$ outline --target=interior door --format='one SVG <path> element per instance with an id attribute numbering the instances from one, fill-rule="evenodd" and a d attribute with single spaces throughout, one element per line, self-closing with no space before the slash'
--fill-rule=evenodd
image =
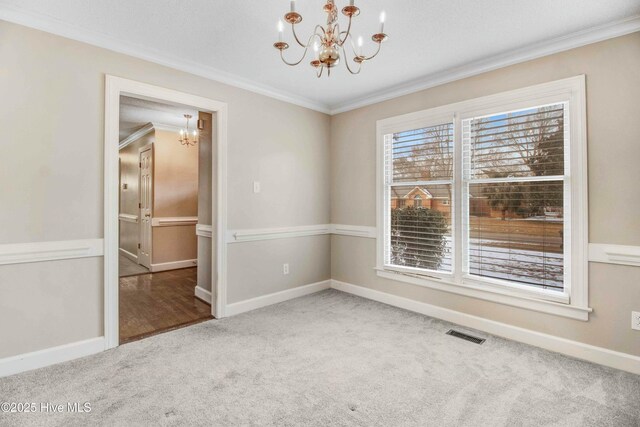
<path id="1" fill-rule="evenodd" d="M 140 189 L 139 193 L 140 197 L 139 208 L 140 228 L 139 232 L 138 263 L 150 269 L 151 265 L 152 229 L 152 224 L 151 220 L 152 216 L 153 194 L 152 188 L 153 166 L 153 153 L 152 146 L 141 148 L 139 156 L 140 176 Z"/>

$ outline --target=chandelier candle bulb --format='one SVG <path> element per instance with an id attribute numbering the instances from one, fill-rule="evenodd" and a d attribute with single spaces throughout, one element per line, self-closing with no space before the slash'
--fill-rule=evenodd
<path id="1" fill-rule="evenodd" d="M 280 19 L 277 26 L 279 35 L 279 42 L 282 42 L 283 36 L 283 29 L 284 31 L 283 23 Z"/>
<path id="2" fill-rule="evenodd" d="M 357 47 L 358 45 L 357 54 L 358 56 L 362 56 L 362 52 L 363 40 L 362 36 L 359 36 L 357 40 Z"/>
<path id="3" fill-rule="evenodd" d="M 290 10 L 291 12 L 295 12 L 296 11 L 295 8 L 295 0 L 291 0 L 290 3 Z"/>
<path id="4" fill-rule="evenodd" d="M 354 6 L 354 4 L 355 0 L 350 0 L 349 4 L 350 6 Z"/>
<path id="5" fill-rule="evenodd" d="M 380 13 L 380 33 L 384 33 L 384 25 L 386 17 L 386 15 L 384 11 Z"/>

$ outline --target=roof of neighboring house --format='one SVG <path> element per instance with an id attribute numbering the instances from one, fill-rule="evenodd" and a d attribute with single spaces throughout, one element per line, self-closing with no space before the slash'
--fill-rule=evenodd
<path id="1" fill-rule="evenodd" d="M 428 198 L 449 198 L 449 193 L 447 189 L 440 186 L 435 186 L 431 188 L 427 189 L 419 186 L 411 187 L 407 192 L 407 187 L 392 187 L 392 198 L 400 198 L 405 199 L 410 198 L 413 194 L 417 192 L 421 193 Z"/>

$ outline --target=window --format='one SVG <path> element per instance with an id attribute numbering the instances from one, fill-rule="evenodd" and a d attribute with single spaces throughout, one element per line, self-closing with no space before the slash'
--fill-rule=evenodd
<path id="1" fill-rule="evenodd" d="M 587 305 L 586 244 L 586 144 L 584 132 L 584 77 L 568 79 L 384 120 L 378 122 L 379 154 L 378 274 L 384 277 L 512 305 L 586 320 L 590 310 Z M 413 199 L 413 204 L 400 205 L 394 201 L 398 194 Z"/>

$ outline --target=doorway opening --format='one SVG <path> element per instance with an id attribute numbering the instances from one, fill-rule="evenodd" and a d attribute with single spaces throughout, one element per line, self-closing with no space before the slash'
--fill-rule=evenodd
<path id="1" fill-rule="evenodd" d="M 204 98 L 107 75 L 105 125 L 105 339 L 107 348 L 224 315 L 225 299 L 225 248 L 219 231 L 225 229 L 226 104 Z M 188 127 L 189 141 L 184 137 Z"/>
<path id="2" fill-rule="evenodd" d="M 210 267 L 211 241 L 199 244 L 195 226 L 211 221 L 211 203 L 199 203 L 200 199 L 209 200 L 212 184 L 211 152 L 212 140 L 212 114 L 183 106 L 179 106 L 121 95 L 119 123 L 119 288 L 119 340 L 121 344 L 211 319 L 211 303 L 196 292 L 196 288 L 209 289 L 211 284 Z M 191 117 L 198 117 L 194 124 L 189 122 Z M 198 263 L 204 267 L 198 271 Z"/>

